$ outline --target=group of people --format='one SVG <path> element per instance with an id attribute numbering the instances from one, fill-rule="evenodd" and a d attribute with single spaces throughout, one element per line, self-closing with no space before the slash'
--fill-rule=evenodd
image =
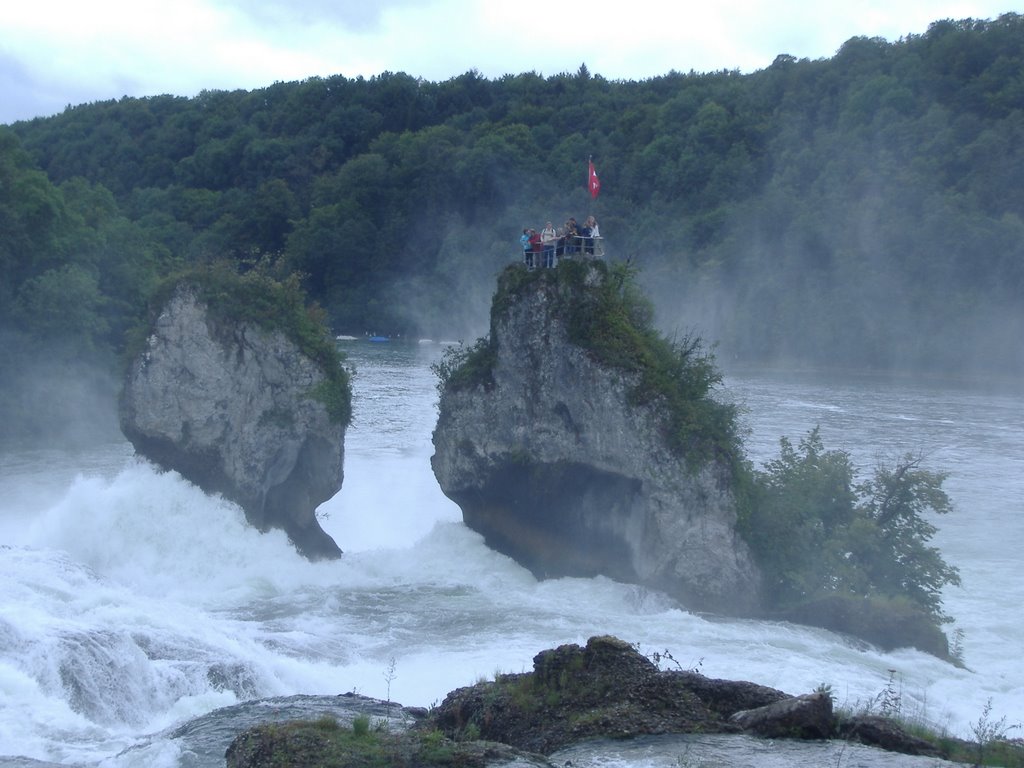
<path id="1" fill-rule="evenodd" d="M 595 250 L 595 242 L 601 238 L 598 224 L 594 216 L 588 216 L 583 225 L 579 225 L 574 217 L 570 217 L 562 228 L 556 230 L 549 220 L 540 232 L 531 228 L 524 228 L 520 239 L 523 250 L 525 265 L 529 271 L 537 267 L 552 268 L 556 266 L 558 259 L 578 254 L 594 256 Z"/>

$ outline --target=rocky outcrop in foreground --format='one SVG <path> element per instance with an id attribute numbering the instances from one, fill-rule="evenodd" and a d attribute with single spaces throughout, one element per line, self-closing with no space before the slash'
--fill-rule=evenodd
<path id="1" fill-rule="evenodd" d="M 736 532 L 736 507 L 729 464 L 719 455 L 695 460 L 671 444 L 665 432 L 673 418 L 663 398 L 636 395 L 644 387 L 643 372 L 621 365 L 610 365 L 572 339 L 580 323 L 603 321 L 602 297 L 614 290 L 607 268 L 600 262 L 569 263 L 528 275 L 520 266 L 502 274 L 492 309 L 490 337 L 445 383 L 440 400 L 432 466 L 443 492 L 460 506 L 466 525 L 483 534 L 488 545 L 527 566 L 538 578 L 599 575 L 661 589 L 691 609 L 743 614 L 754 611 L 759 591 L 759 574 L 746 544 Z M 622 356 L 642 358 L 645 352 L 624 342 Z M 627 325 L 624 338 L 636 330 Z"/>
<path id="2" fill-rule="evenodd" d="M 939 756 L 938 746 L 906 733 L 894 720 L 875 716 L 836 716 L 829 693 L 822 691 L 796 696 L 749 682 L 710 679 L 692 671 L 661 669 L 626 643 L 611 636 L 591 637 L 584 648 L 571 643 L 536 655 L 532 672 L 506 675 L 449 693 L 441 705 L 429 711 L 405 709 L 384 728 L 374 729 L 369 719 L 343 726 L 331 714 L 317 720 L 262 725 L 239 734 L 227 749 L 227 768 L 263 768 L 270 765 L 286 765 L 295 768 L 381 764 L 404 766 L 454 766 L 523 765 L 549 768 L 552 764 L 541 756 L 590 739 L 697 733 L 745 734 L 774 739 L 841 739 L 912 755 Z"/>
<path id="3" fill-rule="evenodd" d="M 748 682 L 711 679 L 692 671 L 659 669 L 652 661 L 615 636 L 591 637 L 584 648 L 571 643 L 536 655 L 531 673 L 500 675 L 495 680 L 452 691 L 430 717 L 427 725 L 438 728 L 447 736 L 456 740 L 470 733 L 479 738 L 501 742 L 531 752 L 549 754 L 571 744 L 596 737 L 624 738 L 644 735 L 694 733 L 744 733 L 770 738 L 826 739 L 844 738 L 908 754 L 938 755 L 935 745 L 904 733 L 893 721 L 877 717 L 838 718 L 833 712 L 831 696 L 824 691 L 794 697 L 774 689 Z"/>
<path id="4" fill-rule="evenodd" d="M 325 405 L 314 394 L 325 379 L 324 370 L 280 330 L 268 331 L 253 322 L 228 320 L 213 313 L 194 287 L 181 283 L 160 312 L 143 351 L 132 361 L 122 392 L 120 418 L 122 431 L 139 453 L 165 469 L 174 470 L 209 493 L 219 493 L 242 506 L 248 521 L 260 530 L 283 529 L 299 551 L 311 559 L 339 557 L 342 552 L 332 538 L 322 530 L 315 516 L 316 507 L 337 493 L 342 484 L 345 423 L 331 418 Z"/>

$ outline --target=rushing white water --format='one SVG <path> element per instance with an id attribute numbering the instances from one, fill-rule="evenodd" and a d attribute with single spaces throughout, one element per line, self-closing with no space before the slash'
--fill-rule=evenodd
<path id="1" fill-rule="evenodd" d="M 901 693 L 902 713 L 966 737 L 989 699 L 994 713 L 1012 723 L 1024 720 L 1024 667 L 1018 618 L 1024 594 L 1018 546 L 1024 532 L 1024 408 L 1020 395 L 877 381 L 833 381 L 740 374 L 728 377 L 726 391 L 746 407 L 750 457 L 758 463 L 776 454 L 780 435 L 798 438 L 819 423 L 827 447 L 847 450 L 867 469 L 878 456 L 923 450 L 929 467 L 945 469 L 957 512 L 940 519 L 936 543 L 961 572 L 964 586 L 947 591 L 946 608 L 963 631 L 964 670 L 910 649 L 886 653 L 815 628 L 694 615 L 656 592 L 603 579 L 537 580 L 462 525 L 460 511 L 442 495 L 429 468 L 436 396 L 429 364 L 439 353 L 438 345 L 350 343 L 355 368 L 355 421 L 347 436 L 344 488 L 321 508 L 325 526 L 346 553 L 340 561 L 311 564 L 298 556 L 280 533 L 258 534 L 233 504 L 205 495 L 173 473 L 159 473 L 120 442 L 81 451 L 9 449 L 0 456 L 0 754 L 0 765 L 26 765 L 31 760 L 116 767 L 223 765 L 222 734 L 205 751 L 183 734 L 227 730 L 229 714 L 257 718 L 267 704 L 241 704 L 270 697 L 353 692 L 426 707 L 457 687 L 502 671 L 527 671 L 541 649 L 609 632 L 716 678 L 747 679 L 797 694 L 830 683 L 841 707 L 870 707 L 892 679 Z M 646 743 L 597 747 L 576 764 L 669 765 L 682 747 Z M 871 764 L 861 753 L 784 752 L 778 764 Z M 763 745 L 746 747 L 745 764 L 766 765 Z M 719 750 L 720 742 L 690 740 L 684 750 Z M 886 758 L 886 765 L 921 765 L 911 758 Z"/>

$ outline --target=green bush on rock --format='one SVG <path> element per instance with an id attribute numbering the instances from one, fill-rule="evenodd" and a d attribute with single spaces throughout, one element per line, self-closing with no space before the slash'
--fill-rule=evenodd
<path id="1" fill-rule="evenodd" d="M 870 479 L 860 482 L 847 452 L 825 449 L 817 427 L 795 446 L 786 438 L 781 439 L 780 455 L 755 474 L 740 526 L 764 573 L 766 598 L 771 610 L 789 619 L 852 633 L 888 648 L 909 644 L 945 658 L 948 654 L 947 642 L 938 627 L 950 620 L 942 610 L 941 590 L 944 586 L 960 584 L 958 570 L 945 562 L 937 549 L 927 544 L 937 530 L 926 516 L 951 512 L 951 502 L 941 487 L 946 474 L 923 469 L 921 456 L 905 455 L 891 467 L 877 467 Z"/>

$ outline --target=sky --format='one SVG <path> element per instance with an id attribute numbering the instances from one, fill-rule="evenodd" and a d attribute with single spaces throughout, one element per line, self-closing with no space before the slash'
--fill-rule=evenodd
<path id="1" fill-rule="evenodd" d="M 779 53 L 810 59 L 830 58 L 846 40 L 859 35 L 893 40 L 925 32 L 931 22 L 942 19 L 994 19 L 1005 12 L 1022 12 L 1006 0 L 615 0 L 206 0 L 6 0 L 0 6 L 0 124 L 56 114 L 69 106 L 130 96 L 195 95 L 204 90 L 252 89 L 319 76 L 371 77 L 390 70 L 441 82 L 474 69 L 488 79 L 531 71 L 545 76 L 578 71 L 581 65 L 610 80 L 640 80 L 674 71 L 758 70 L 769 66 Z"/>

